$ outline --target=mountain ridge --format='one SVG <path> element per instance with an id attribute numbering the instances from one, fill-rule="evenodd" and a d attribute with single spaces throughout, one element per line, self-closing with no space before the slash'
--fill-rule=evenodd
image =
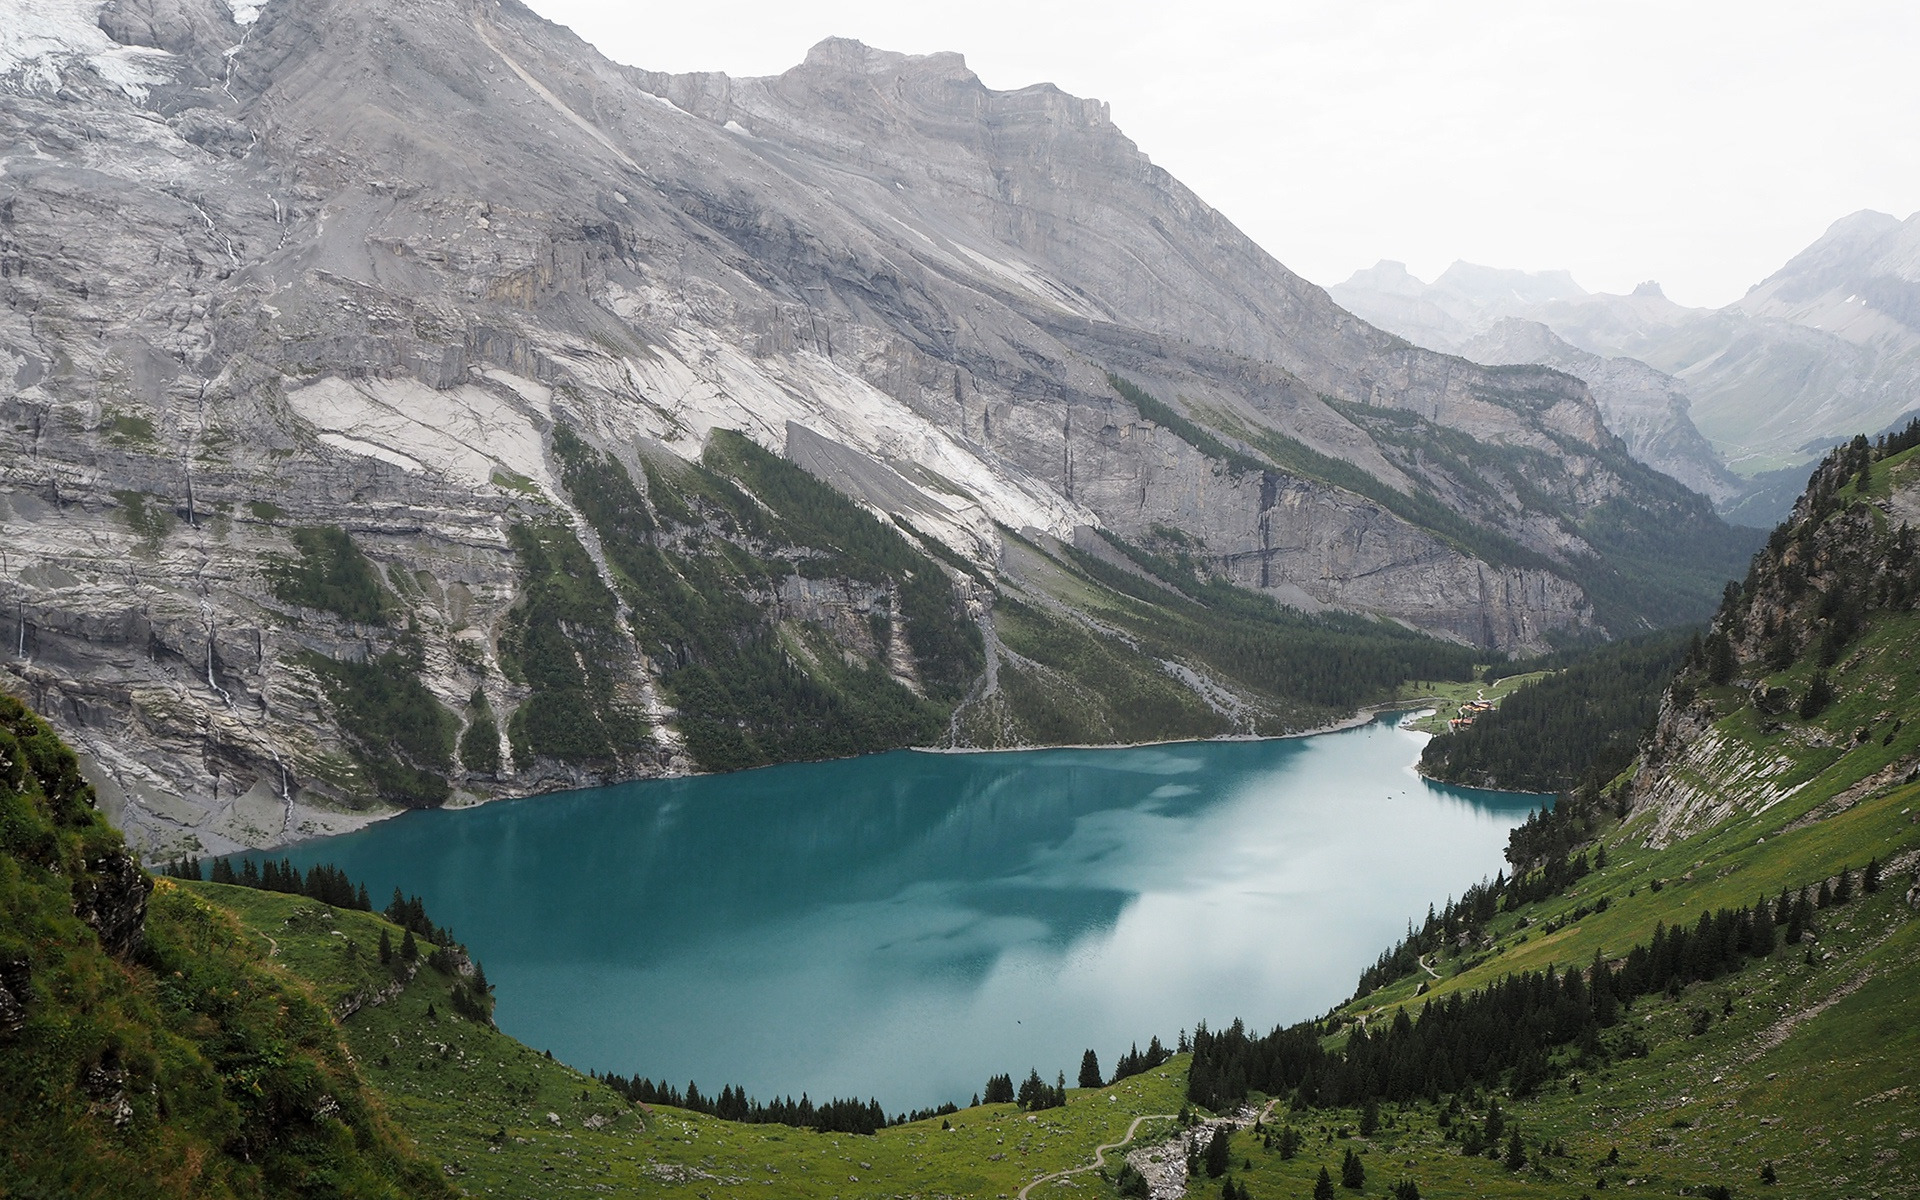
<path id="1" fill-rule="evenodd" d="M 1538 321 L 1583 351 L 1607 358 L 1632 358 L 1673 377 L 1689 399 L 1688 417 L 1742 476 L 1811 465 L 1826 449 L 1858 432 L 1890 429 L 1912 414 L 1915 392 L 1914 353 L 1920 322 L 1914 282 L 1920 275 L 1920 213 L 1904 219 L 1866 209 L 1835 221 L 1824 234 L 1733 302 L 1715 310 L 1681 307 L 1645 283 L 1629 297 L 1587 293 L 1563 273 L 1504 271 L 1458 262 L 1429 286 L 1389 263 L 1358 272 L 1330 290 L 1340 302 L 1423 345 L 1457 352 L 1499 320 L 1515 317 Z M 1786 515 L 1784 504 L 1768 520 Z"/>

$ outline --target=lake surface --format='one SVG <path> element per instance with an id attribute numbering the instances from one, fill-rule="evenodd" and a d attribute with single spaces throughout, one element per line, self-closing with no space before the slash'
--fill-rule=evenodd
<path id="1" fill-rule="evenodd" d="M 993 1072 L 1075 1075 L 1083 1049 L 1094 1047 L 1105 1070 L 1129 1044 L 1242 1016 L 1257 1030 L 1322 1013 L 1351 994 L 1358 973 L 1428 908 L 1501 866 L 1506 837 L 1540 798 L 1431 785 L 1412 770 L 1425 739 L 1387 718 L 1354 730 L 1288 741 L 1190 743 L 1144 748 L 965 754 L 900 753 L 681 780 L 644 782 L 459 810 L 412 812 L 353 834 L 306 843 L 288 852 L 297 863 L 336 862 L 383 900 L 396 884 L 418 894 L 487 967 L 501 1029 L 578 1067 L 696 1082 L 709 1095 L 734 1082 L 754 1095 L 877 1096 L 889 1112 L 970 1098 Z"/>

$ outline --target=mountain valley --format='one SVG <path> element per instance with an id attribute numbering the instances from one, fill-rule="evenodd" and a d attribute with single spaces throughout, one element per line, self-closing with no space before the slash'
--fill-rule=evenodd
<path id="1" fill-rule="evenodd" d="M 231 9 L 221 0 L 111 0 L 85 37 L 62 25 L 9 51 L 0 251 L 4 537 L 11 683 L 79 746 L 110 813 L 148 853 L 215 852 L 346 829 L 400 808 L 910 744 L 994 746 L 1301 730 L 1337 721 L 1417 675 L 1457 672 L 1469 655 L 1524 652 L 1699 618 L 1754 544 L 1697 494 L 1632 458 L 1580 381 L 1536 366 L 1485 368 L 1417 349 L 1356 319 L 1266 255 L 1138 151 L 1095 103 L 1044 86 L 994 93 L 951 54 L 912 58 L 831 39 L 775 79 L 655 75 L 618 66 L 516 4 L 476 10 L 442 0 Z M 1227 607 L 1252 638 L 1358 638 L 1396 669 L 1332 693 L 1194 643 L 1190 614 Z M 769 733 L 794 707 L 851 714 L 829 739 Z M 1139 696 L 1179 718 L 1155 730 L 1115 718 Z"/>

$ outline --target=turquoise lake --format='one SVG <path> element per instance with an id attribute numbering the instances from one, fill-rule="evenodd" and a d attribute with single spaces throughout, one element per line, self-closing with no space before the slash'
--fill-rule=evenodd
<path id="1" fill-rule="evenodd" d="M 1130 1044 L 1240 1017 L 1258 1029 L 1322 1013 L 1351 994 L 1359 971 L 1435 904 L 1501 867 L 1506 837 L 1540 798 L 1431 785 L 1412 770 L 1425 738 L 1385 718 L 1353 730 L 1286 741 L 1184 743 L 1144 748 L 965 754 L 903 752 L 726 775 L 630 784 L 451 811 L 421 811 L 288 851 L 296 863 L 336 862 L 383 902 L 396 884 L 425 898 L 430 914 L 469 946 L 497 987 L 499 1027 L 577 1067 L 698 1083 L 708 1095 L 733 1082 L 755 1095 L 874 1096 L 891 1112 L 970 1098 L 994 1072 L 1074 1075 L 1088 1046 L 1107 1069 Z"/>

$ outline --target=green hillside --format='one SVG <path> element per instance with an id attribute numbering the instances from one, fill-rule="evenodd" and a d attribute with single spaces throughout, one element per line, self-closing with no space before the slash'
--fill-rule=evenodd
<path id="1" fill-rule="evenodd" d="M 1099 1092 L 1069 1088 L 1069 1105 L 1029 1115 L 1010 1104 L 984 1105 L 941 1118 L 890 1127 L 872 1136 L 821 1133 L 780 1125 L 741 1124 L 674 1107 L 634 1105 L 609 1086 L 454 1011 L 452 975 L 423 968 L 395 997 L 361 1007 L 341 1022 L 342 1033 L 368 1081 L 425 1155 L 462 1191 L 475 1196 L 549 1197 L 555 1194 L 709 1195 L 752 1186 L 750 1194 L 807 1197 L 919 1194 L 1008 1195 L 1039 1174 L 1077 1166 L 1095 1144 L 1120 1139 L 1136 1116 L 1178 1113 L 1184 1088 L 1183 1059 Z M 375 943 L 385 922 L 377 915 L 333 909 L 317 921 L 318 905 L 301 897 L 191 882 L 180 887 L 230 909 L 249 929 L 279 942 L 281 959 L 332 1004 L 369 992 L 366 963 L 345 953 L 347 943 Z"/>
<path id="2" fill-rule="evenodd" d="M 243 929 L 231 911 L 163 881 L 154 888 L 97 811 L 73 755 L 45 724 L 10 697 L 0 696 L 0 1195 L 24 1197 L 433 1197 L 449 1194 L 443 1179 L 408 1149 L 376 1096 L 365 1087 L 327 1009 L 303 982 L 273 962 L 272 944 Z"/>

